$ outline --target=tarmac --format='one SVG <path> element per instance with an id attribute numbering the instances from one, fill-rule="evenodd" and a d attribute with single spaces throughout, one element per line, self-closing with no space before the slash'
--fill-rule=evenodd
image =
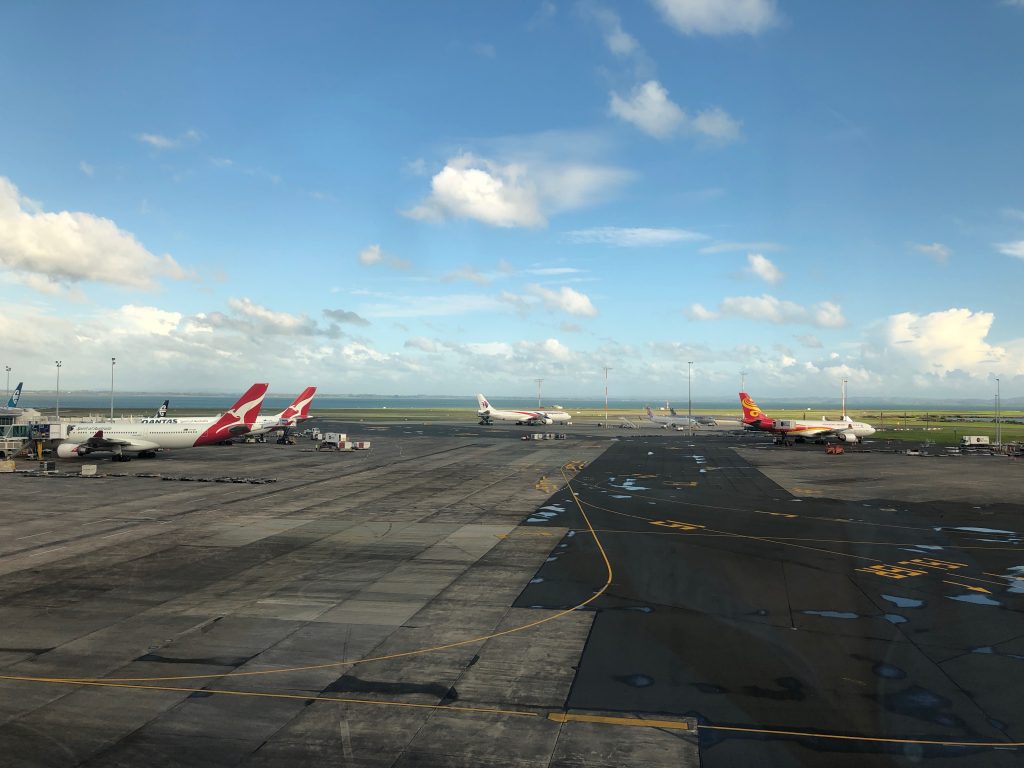
<path id="1" fill-rule="evenodd" d="M 784 449 L 722 429 L 685 433 L 572 426 L 532 429 L 468 424 L 320 424 L 373 443 L 370 452 L 315 453 L 309 443 L 198 448 L 122 464 L 98 461 L 99 478 L 72 477 L 82 460 L 59 461 L 57 476 L 0 475 L 0 762 L 25 766 L 281 766 L 324 761 L 342 766 L 761 766 L 1020 765 L 1024 726 L 1017 693 L 1024 682 L 1024 556 L 1021 514 L 1024 464 L 997 457 L 930 458 L 857 451 L 827 457 L 818 445 Z M 568 439 L 520 441 L 523 432 L 557 430 Z"/>

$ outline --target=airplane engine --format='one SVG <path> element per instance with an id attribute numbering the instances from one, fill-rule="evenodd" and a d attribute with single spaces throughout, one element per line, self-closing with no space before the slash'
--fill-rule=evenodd
<path id="1" fill-rule="evenodd" d="M 62 443 L 57 446 L 56 454 L 60 458 L 74 458 L 84 456 L 89 450 L 84 446 L 74 444 Z"/>
<path id="2" fill-rule="evenodd" d="M 549 417 L 547 417 L 542 420 L 542 424 L 549 425 L 553 424 L 553 420 Z"/>
<path id="3" fill-rule="evenodd" d="M 856 435 L 851 431 L 847 431 L 845 432 L 841 432 L 836 435 L 837 439 L 843 442 L 850 443 L 855 443 L 858 439 Z"/>

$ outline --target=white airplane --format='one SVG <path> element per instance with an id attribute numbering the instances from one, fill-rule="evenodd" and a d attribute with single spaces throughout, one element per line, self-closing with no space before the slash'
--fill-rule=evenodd
<path id="1" fill-rule="evenodd" d="M 690 417 L 676 414 L 675 410 L 670 408 L 671 415 L 666 416 L 654 414 L 650 406 L 646 406 L 647 417 L 649 421 L 660 425 L 664 428 L 670 428 L 681 429 L 687 427 L 696 426 L 702 422 L 696 417 Z M 714 424 L 713 418 L 710 423 Z"/>
<path id="2" fill-rule="evenodd" d="M 875 427 L 863 422 L 854 422 L 848 415 L 837 421 L 823 418 L 819 421 L 795 419 L 771 419 L 752 399 L 746 392 L 739 393 L 745 428 L 770 432 L 780 436 L 785 441 L 791 437 L 801 442 L 807 439 L 822 440 L 827 437 L 834 437 L 840 441 L 848 443 L 862 442 L 863 438 L 876 433 Z"/>
<path id="3" fill-rule="evenodd" d="M 185 448 L 216 444 L 249 432 L 255 423 L 268 387 L 265 382 L 253 385 L 235 404 L 230 410 L 219 416 L 201 419 L 147 418 L 134 422 L 114 421 L 64 425 L 65 436 L 57 448 L 57 456 L 61 458 L 83 457 L 94 452 L 108 452 L 113 454 L 112 461 L 130 461 L 129 453 L 151 458 L 160 449 Z"/>
<path id="4" fill-rule="evenodd" d="M 279 413 L 273 416 L 259 416 L 249 434 L 261 434 L 293 427 L 299 422 L 309 418 L 308 412 L 317 387 L 312 386 L 303 390 L 289 406 Z"/>
<path id="5" fill-rule="evenodd" d="M 521 410 L 510 411 L 493 409 L 483 394 L 477 394 L 479 408 L 478 413 L 481 425 L 489 425 L 496 421 L 509 421 L 519 425 L 549 425 L 555 423 L 571 423 L 571 414 L 558 410 L 551 411 L 537 410 Z"/>

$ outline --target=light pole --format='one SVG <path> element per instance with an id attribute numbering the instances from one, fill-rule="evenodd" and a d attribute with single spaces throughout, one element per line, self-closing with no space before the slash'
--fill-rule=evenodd
<path id="1" fill-rule="evenodd" d="M 693 361 L 688 361 L 688 420 L 691 433 L 692 434 L 693 427 L 692 408 L 692 371 Z"/>
<path id="2" fill-rule="evenodd" d="M 114 414 L 113 415 L 114 403 L 114 367 L 116 363 L 116 357 L 111 357 L 111 389 L 110 412 L 110 419 L 113 420 Z"/>
<path id="3" fill-rule="evenodd" d="M 57 371 L 56 394 L 56 417 L 59 421 L 60 416 L 59 411 L 60 380 L 60 369 L 63 363 L 58 359 L 55 363 Z"/>
<path id="4" fill-rule="evenodd" d="M 741 378 L 741 386 L 740 391 L 743 392 L 745 391 L 745 380 L 746 374 L 745 370 L 740 372 Z"/>
<path id="5" fill-rule="evenodd" d="M 1000 379 L 996 378 L 997 389 L 996 394 L 996 442 L 997 446 L 1001 447 L 1001 408 L 1000 385 Z"/>
<path id="6" fill-rule="evenodd" d="M 846 386 L 848 380 L 844 378 L 842 381 L 841 393 L 842 403 L 842 420 L 846 420 Z"/>
<path id="7" fill-rule="evenodd" d="M 603 369 L 604 373 L 604 385 L 605 407 L 605 428 L 608 424 L 608 372 L 612 369 L 609 367 L 604 365 Z"/>
<path id="8" fill-rule="evenodd" d="M 537 385 L 537 394 L 538 408 L 540 408 L 542 404 L 541 390 L 541 386 L 544 380 L 543 378 L 536 378 L 535 381 Z"/>
<path id="9" fill-rule="evenodd" d="M 6 385 L 7 391 L 7 395 L 8 401 L 10 398 L 10 375 L 12 368 L 8 365 L 5 366 L 7 380 Z"/>

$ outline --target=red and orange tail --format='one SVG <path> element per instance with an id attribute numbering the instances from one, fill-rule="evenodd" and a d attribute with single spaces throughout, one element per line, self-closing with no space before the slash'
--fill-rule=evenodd
<path id="1" fill-rule="evenodd" d="M 746 424 L 760 423 L 769 420 L 767 416 L 746 392 L 739 392 L 740 402 L 743 414 L 743 422 Z"/>
<path id="2" fill-rule="evenodd" d="M 308 418 L 308 412 L 317 388 L 312 386 L 307 388 L 280 414 L 280 418 L 284 420 L 303 420 Z"/>

